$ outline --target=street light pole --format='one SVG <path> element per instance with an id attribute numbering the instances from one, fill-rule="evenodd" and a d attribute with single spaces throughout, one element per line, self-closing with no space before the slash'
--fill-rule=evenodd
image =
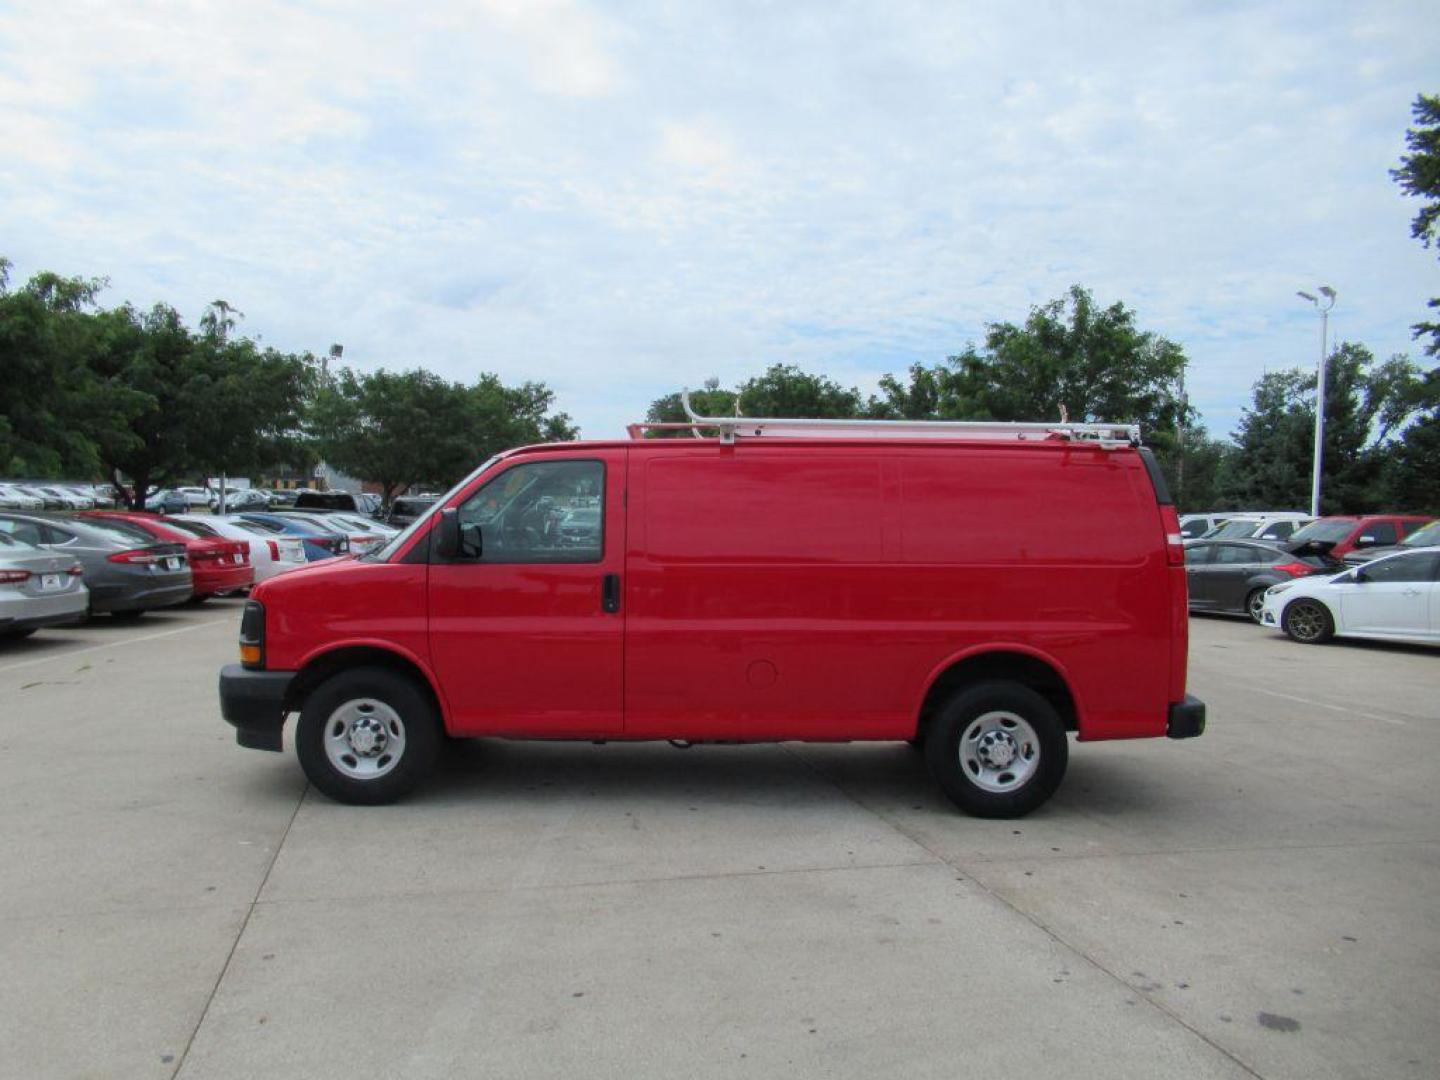
<path id="1" fill-rule="evenodd" d="M 1336 291 L 1328 285 L 1320 285 L 1317 291 L 1326 299 L 1324 304 L 1314 294 L 1298 290 L 1297 295 L 1314 305 L 1321 317 L 1322 330 L 1321 345 L 1317 377 L 1316 414 L 1311 497 L 1311 517 L 1321 517 L 1321 492 L 1326 391 L 1328 316 L 1336 301 Z"/>
<path id="2" fill-rule="evenodd" d="M 1183 509 L 1186 505 L 1184 492 L 1186 423 L 1186 415 L 1188 404 L 1185 382 L 1185 361 L 1182 359 L 1179 377 L 1179 413 L 1178 426 L 1177 481 L 1176 502 Z"/>

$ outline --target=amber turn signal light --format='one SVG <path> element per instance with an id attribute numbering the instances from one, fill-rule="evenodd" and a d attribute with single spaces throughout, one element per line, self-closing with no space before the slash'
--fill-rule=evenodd
<path id="1" fill-rule="evenodd" d="M 240 657 L 242 664 L 256 666 L 260 665 L 262 658 L 262 651 L 260 646 L 252 644 L 241 644 L 240 649 Z"/>

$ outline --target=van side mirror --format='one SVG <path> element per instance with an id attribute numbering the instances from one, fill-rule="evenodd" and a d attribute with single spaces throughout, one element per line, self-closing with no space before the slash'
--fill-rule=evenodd
<path id="1" fill-rule="evenodd" d="M 1363 567 L 1357 567 L 1352 574 L 1353 579 L 1356 584 L 1362 584 L 1370 580 L 1368 575 Z"/>
<path id="2" fill-rule="evenodd" d="M 435 554 L 444 559 L 454 558 L 460 550 L 460 526 L 457 509 L 451 508 L 442 510 L 435 528 L 433 547 Z"/>

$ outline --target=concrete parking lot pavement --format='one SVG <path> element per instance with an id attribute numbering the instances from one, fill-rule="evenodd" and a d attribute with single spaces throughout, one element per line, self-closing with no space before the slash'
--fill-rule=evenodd
<path id="1" fill-rule="evenodd" d="M 905 745 L 694 747 L 482 742 L 463 746 L 419 795 L 393 808 L 338 807 L 308 789 L 292 755 L 240 750 L 217 715 L 215 671 L 234 654 L 239 604 L 226 600 L 118 625 L 104 620 L 0 647 L 0 962 L 0 1077 L 866 1077 L 1429 1077 L 1440 1072 L 1433 994 L 1440 966 L 1440 650 L 1347 644 L 1309 649 L 1238 620 L 1192 620 L 1192 690 L 1210 704 L 1210 730 L 1200 740 L 1075 745 L 1068 780 L 1050 805 L 1020 822 L 981 822 L 953 812 Z"/>

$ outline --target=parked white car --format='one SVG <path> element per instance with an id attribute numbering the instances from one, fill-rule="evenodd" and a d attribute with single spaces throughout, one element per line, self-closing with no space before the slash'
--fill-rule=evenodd
<path id="1" fill-rule="evenodd" d="M 45 500 L 40 496 L 24 491 L 16 486 L 8 484 L 0 484 L 0 508 L 23 510 L 40 510 L 45 508 Z"/>
<path id="2" fill-rule="evenodd" d="M 89 510 L 95 508 L 95 500 L 91 497 L 83 495 L 69 488 L 58 485 L 31 485 L 31 489 L 48 498 L 58 500 L 63 504 L 63 508 L 69 510 Z"/>
<path id="3" fill-rule="evenodd" d="M 1247 513 L 1231 515 L 1221 525 L 1204 534 L 1204 538 L 1214 540 L 1251 539 L 1284 541 L 1313 520 L 1309 515 L 1296 512 L 1279 512 L 1275 513 Z"/>
<path id="4" fill-rule="evenodd" d="M 1223 514 L 1210 514 L 1193 513 L 1182 515 L 1179 519 L 1181 535 L 1186 540 L 1197 539 L 1203 537 L 1207 533 L 1225 523 L 1231 515 Z"/>
<path id="5" fill-rule="evenodd" d="M 167 524 L 203 537 L 219 537 L 247 542 L 254 571 L 254 583 L 257 584 L 289 569 L 305 565 L 307 558 L 303 541 L 297 537 L 277 536 L 241 519 L 214 516 L 206 518 L 167 518 Z"/>
<path id="6" fill-rule="evenodd" d="M 186 486 L 173 489 L 184 497 L 188 506 L 193 509 L 198 508 L 206 508 L 212 493 L 204 487 Z"/>
<path id="7" fill-rule="evenodd" d="M 1440 645 L 1440 546 L 1386 556 L 1336 575 L 1304 578 L 1274 586 L 1266 592 L 1260 620 L 1262 625 L 1281 629 L 1296 642 L 1319 645 L 1335 635 Z"/>

